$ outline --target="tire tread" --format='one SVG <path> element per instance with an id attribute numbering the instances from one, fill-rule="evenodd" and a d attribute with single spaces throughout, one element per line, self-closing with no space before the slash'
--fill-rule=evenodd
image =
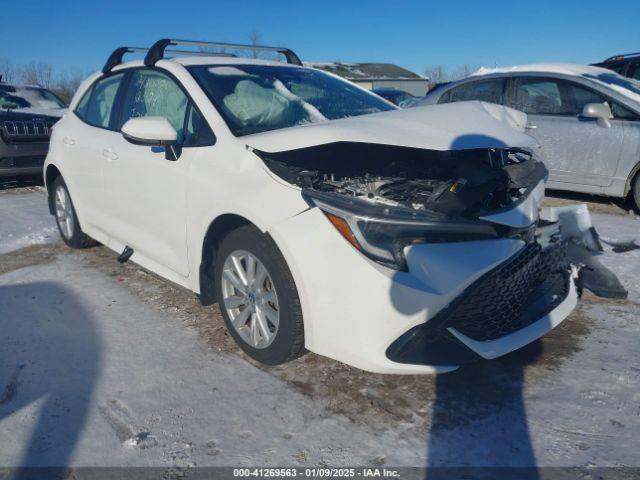
<path id="1" fill-rule="evenodd" d="M 282 254 L 271 238 L 252 225 L 246 225 L 232 231 L 222 240 L 216 256 L 215 277 L 217 282 L 216 291 L 219 306 L 227 327 L 238 344 L 251 357 L 265 364 L 276 365 L 288 362 L 300 357 L 306 353 L 305 344 L 304 326 L 301 305 L 296 286 L 290 271 Z M 271 347 L 261 350 L 253 349 L 238 338 L 230 324 L 223 306 L 221 286 L 219 284 L 220 272 L 225 255 L 238 248 L 248 249 L 241 243 L 250 243 L 253 247 L 251 253 L 270 259 L 272 266 L 268 269 L 273 277 L 281 278 L 283 284 L 277 286 L 280 304 L 286 303 L 286 307 L 291 318 L 291 340 L 286 353 L 280 354 L 276 357 L 267 352 Z"/>

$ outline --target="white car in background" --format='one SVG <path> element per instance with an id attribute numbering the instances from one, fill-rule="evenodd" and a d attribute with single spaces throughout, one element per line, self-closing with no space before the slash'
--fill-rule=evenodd
<path id="1" fill-rule="evenodd" d="M 606 68 L 569 64 L 537 64 L 493 69 L 483 68 L 467 78 L 436 87 L 427 96 L 410 106 L 419 106 L 477 100 L 508 106 L 527 113 L 529 120 L 527 130 L 541 145 L 540 157 L 550 170 L 548 188 L 625 198 L 631 195 L 640 209 L 640 82 L 620 75 Z"/>
<path id="2" fill-rule="evenodd" d="M 44 170 L 50 205 L 65 243 L 74 248 L 87 247 L 94 239 L 154 272 L 197 293 L 204 305 L 217 301 L 231 335 L 248 355 L 265 364 L 285 363 L 309 350 L 369 371 L 388 373 L 430 373 L 450 371 L 467 362 L 495 358 L 532 342 L 564 320 L 574 308 L 585 280 L 567 252 L 570 241 L 578 239 L 587 258 L 599 249 L 585 209 L 552 210 L 542 225 L 538 217 L 547 171 L 531 154 L 537 143 L 524 132 L 525 116 L 519 112 L 480 102 L 401 111 L 356 85 L 321 71 L 303 67 L 296 54 L 285 48 L 246 46 L 284 54 L 288 63 L 208 54 L 179 58 L 164 58 L 169 45 L 234 48 L 239 46 L 163 39 L 149 49 L 144 60 L 122 63 L 122 54 L 138 49 L 123 47 L 114 52 L 103 70 L 83 82 L 67 114 L 55 128 Z"/>

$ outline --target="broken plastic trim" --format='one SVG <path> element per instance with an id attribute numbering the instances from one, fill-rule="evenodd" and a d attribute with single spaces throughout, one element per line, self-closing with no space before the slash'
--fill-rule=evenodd
<path id="1" fill-rule="evenodd" d="M 561 207 L 547 208 L 543 209 L 541 218 L 549 222 L 556 222 L 559 227 L 559 234 L 563 241 L 567 242 L 568 258 L 579 270 L 578 287 L 587 289 L 597 296 L 605 298 L 624 299 L 628 297 L 628 292 L 624 287 L 615 274 L 599 261 L 598 256 L 602 255 L 603 248 L 598 234 L 593 226 L 590 214 L 585 204 Z"/>

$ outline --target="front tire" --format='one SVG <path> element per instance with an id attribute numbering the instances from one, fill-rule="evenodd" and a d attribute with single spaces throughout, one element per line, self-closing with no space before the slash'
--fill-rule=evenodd
<path id="1" fill-rule="evenodd" d="M 86 248 L 94 244 L 93 240 L 83 232 L 79 224 L 76 212 L 67 187 L 62 177 L 57 177 L 53 183 L 52 190 L 54 209 L 54 213 L 60 234 L 64 242 L 70 247 L 76 249 Z"/>
<path id="2" fill-rule="evenodd" d="M 282 255 L 272 240 L 253 226 L 244 226 L 228 234 L 219 245 L 215 263 L 216 296 L 223 317 L 228 330 L 241 349 L 252 358 L 267 365 L 277 365 L 293 360 L 305 353 L 303 320 L 299 297 L 290 271 Z"/>

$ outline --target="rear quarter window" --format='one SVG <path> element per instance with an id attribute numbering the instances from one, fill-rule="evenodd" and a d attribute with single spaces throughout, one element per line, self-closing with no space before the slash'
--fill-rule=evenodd
<path id="1" fill-rule="evenodd" d="M 86 90 L 86 91 L 78 103 L 76 107 L 75 112 L 80 118 L 85 119 L 87 107 L 93 90 L 93 85 Z"/>

